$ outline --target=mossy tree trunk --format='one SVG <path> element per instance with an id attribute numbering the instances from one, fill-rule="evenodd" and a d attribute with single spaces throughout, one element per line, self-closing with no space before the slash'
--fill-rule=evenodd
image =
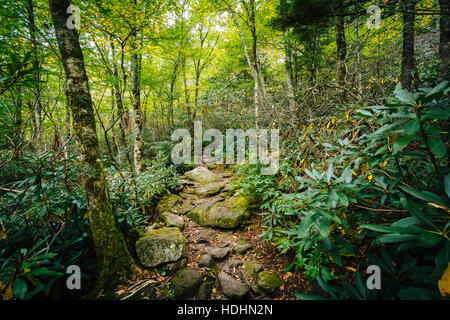
<path id="1" fill-rule="evenodd" d="M 107 183 L 104 175 L 102 162 L 101 162 L 93 108 L 83 56 L 79 43 L 78 32 L 74 29 L 69 29 L 66 23 L 70 15 L 65 12 L 70 4 L 68 0 L 49 0 L 50 11 L 66 76 L 67 88 L 67 94 L 73 118 L 73 124 L 81 159 L 82 168 L 81 177 L 84 187 L 93 238 L 95 246 L 100 269 L 99 279 L 96 289 L 113 289 L 117 284 L 119 279 L 131 273 L 133 262 L 125 243 L 124 238 L 117 226 L 110 202 Z"/>

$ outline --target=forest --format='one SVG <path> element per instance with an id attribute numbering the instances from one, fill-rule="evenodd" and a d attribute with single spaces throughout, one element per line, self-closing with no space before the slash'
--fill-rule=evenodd
<path id="1" fill-rule="evenodd" d="M 0 298 L 9 300 L 450 300 L 450 177 L 448 159 L 450 107 L 450 0 L 1 0 L 0 11 Z"/>

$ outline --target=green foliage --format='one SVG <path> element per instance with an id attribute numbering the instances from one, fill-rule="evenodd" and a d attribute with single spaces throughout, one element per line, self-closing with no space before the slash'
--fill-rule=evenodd
<path id="1" fill-rule="evenodd" d="M 398 283 L 397 287 L 389 284 L 389 290 L 383 290 L 384 298 L 407 298 L 415 295 L 411 287 L 424 289 L 421 298 L 438 296 L 437 281 L 447 265 L 448 259 L 449 227 L 448 182 L 450 178 L 442 173 L 448 172 L 447 140 L 448 132 L 448 94 L 450 87 L 446 81 L 433 88 L 411 93 L 397 87 L 394 93 L 395 98 L 382 106 L 348 110 L 342 116 L 342 123 L 333 118 L 325 120 L 326 126 L 309 126 L 302 140 L 312 131 L 314 137 L 320 141 L 320 131 L 327 132 L 328 137 L 325 143 L 316 143 L 311 147 L 304 143 L 303 174 L 296 176 L 296 192 L 283 193 L 262 205 L 265 211 L 267 231 L 262 234 L 263 238 L 276 243 L 281 250 L 296 249 L 296 258 L 292 266 L 303 270 L 309 281 L 316 279 L 325 283 L 337 276 L 331 270 L 340 270 L 341 274 L 345 273 L 345 263 L 351 258 L 368 259 L 368 264 L 380 264 L 381 260 L 369 252 L 383 245 L 384 265 L 392 269 L 392 261 L 397 260 L 397 265 L 408 270 L 407 277 L 402 278 L 392 270 L 388 275 L 396 280 L 385 279 L 387 284 Z M 337 294 L 337 289 L 324 290 L 333 298 L 355 298 L 355 291 Z M 295 165 L 280 166 L 289 169 L 287 173 L 292 176 L 299 157 L 287 157 Z M 369 251 L 361 253 L 356 249 L 373 238 Z M 398 256 L 389 262 L 386 251 Z M 422 278 L 416 276 L 421 271 Z"/>
<path id="2" fill-rule="evenodd" d="M 0 212 L 0 291 L 6 296 L 11 288 L 16 299 L 30 299 L 34 297 L 57 297 L 63 294 L 67 295 L 64 282 L 66 267 L 72 264 L 76 264 L 81 267 L 83 281 L 91 281 L 90 274 L 96 269 L 95 254 L 90 250 L 89 229 L 88 221 L 85 216 L 85 203 L 83 195 L 77 187 L 77 168 L 68 164 L 75 159 L 55 160 L 53 152 L 48 152 L 39 157 L 23 156 L 19 161 L 8 163 L 9 175 L 3 175 L 0 202 L 1 207 Z"/>
<path id="3" fill-rule="evenodd" d="M 176 185 L 178 176 L 174 166 L 166 167 L 165 163 L 166 159 L 162 156 L 158 156 L 145 170 L 134 178 L 129 172 L 119 172 L 112 167 L 107 170 L 111 202 L 115 213 L 119 223 L 124 228 L 143 227 L 150 217 L 145 215 L 147 211 L 154 207 L 158 198 L 165 194 L 169 193 Z"/>

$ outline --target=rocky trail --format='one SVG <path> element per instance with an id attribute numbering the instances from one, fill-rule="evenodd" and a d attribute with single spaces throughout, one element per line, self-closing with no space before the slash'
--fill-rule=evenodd
<path id="1" fill-rule="evenodd" d="M 146 228 L 136 243 L 136 256 L 144 270 L 126 286 L 121 286 L 116 293 L 120 299 L 212 299 L 216 300 L 235 299 L 292 299 L 294 293 L 302 289 L 303 283 L 297 274 L 282 271 L 289 265 L 285 257 L 279 255 L 271 244 L 263 243 L 258 236 L 261 232 L 261 218 L 252 209 L 253 201 L 252 197 L 242 195 L 231 187 L 232 172 L 225 171 L 223 167 L 206 167 L 200 166 L 184 174 L 186 175 L 179 180 L 179 193 L 164 196 L 159 202 L 156 208 L 158 218 L 156 222 Z"/>

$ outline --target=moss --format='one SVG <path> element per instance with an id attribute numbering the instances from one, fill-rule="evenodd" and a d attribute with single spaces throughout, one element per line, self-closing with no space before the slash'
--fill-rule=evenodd
<path id="1" fill-rule="evenodd" d="M 184 254 L 185 246 L 185 238 L 176 226 L 172 228 L 163 228 L 149 231 L 145 237 L 143 237 L 136 242 L 136 250 L 141 263 L 145 266 L 150 267 L 154 267 L 162 263 L 172 262 L 177 260 Z"/>
<path id="2" fill-rule="evenodd" d="M 258 288 L 262 290 L 265 293 L 269 294 L 273 294 L 277 288 L 279 288 L 283 283 L 279 276 L 274 272 L 266 271 L 262 271 L 258 273 L 257 278 L 257 284 Z"/>
<path id="3" fill-rule="evenodd" d="M 185 269 L 179 271 L 172 279 L 171 283 L 171 287 L 173 291 L 175 297 L 180 298 L 189 298 L 196 295 L 200 286 L 202 282 L 202 278 L 200 272 L 194 269 Z"/>
<path id="4" fill-rule="evenodd" d="M 181 202 L 181 198 L 177 195 L 173 194 L 169 194 L 169 195 L 164 196 L 160 199 L 156 208 L 157 212 L 161 214 L 165 212 L 175 212 L 177 211 L 174 207 L 179 203 Z"/>

